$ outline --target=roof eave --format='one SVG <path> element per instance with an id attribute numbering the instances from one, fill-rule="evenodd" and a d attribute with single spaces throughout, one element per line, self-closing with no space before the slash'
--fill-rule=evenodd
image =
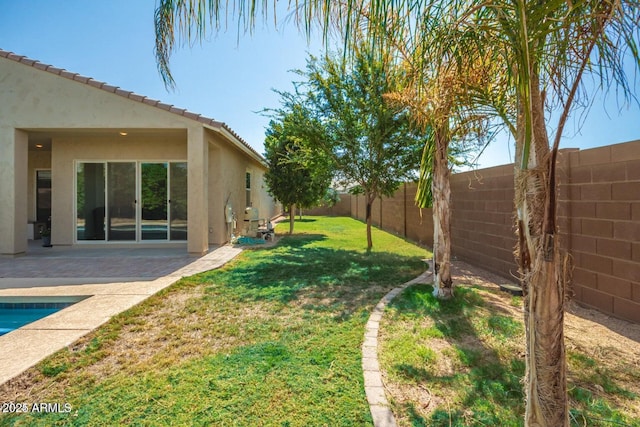
<path id="1" fill-rule="evenodd" d="M 251 157 L 266 168 L 268 166 L 265 158 L 258 153 L 243 140 L 223 122 L 216 121 L 212 121 L 209 123 L 203 123 L 204 127 L 213 131 L 219 134 L 232 143 L 243 152 Z"/>

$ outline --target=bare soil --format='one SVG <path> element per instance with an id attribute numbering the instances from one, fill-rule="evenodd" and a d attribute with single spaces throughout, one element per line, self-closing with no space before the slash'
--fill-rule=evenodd
<path id="1" fill-rule="evenodd" d="M 565 329 L 566 345 L 569 349 L 573 348 L 588 349 L 595 354 L 613 354 L 640 369 L 640 325 L 604 314 L 594 309 L 583 306 L 576 302 L 570 301 L 565 318 Z M 495 290 L 498 285 L 508 281 L 504 278 L 457 260 L 454 267 L 454 281 L 469 283 Z M 521 311 L 509 304 L 510 297 L 507 293 L 492 294 L 488 296 L 505 309 L 519 314 Z"/>

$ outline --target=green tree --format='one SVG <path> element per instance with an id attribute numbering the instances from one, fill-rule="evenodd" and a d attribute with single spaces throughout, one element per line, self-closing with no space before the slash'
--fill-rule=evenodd
<path id="1" fill-rule="evenodd" d="M 321 200 L 320 202 L 320 206 L 331 207 L 335 206 L 336 204 L 340 202 L 341 199 L 337 190 L 333 188 L 328 188 L 325 194 Z"/>
<path id="2" fill-rule="evenodd" d="M 289 234 L 293 233 L 296 207 L 303 208 L 309 208 L 318 204 L 324 197 L 330 185 L 333 174 L 331 160 L 323 151 L 317 149 L 319 140 L 323 138 L 322 128 L 319 123 L 311 118 L 306 110 L 299 105 L 293 105 L 289 111 L 280 111 L 279 119 L 271 121 L 266 132 L 265 145 L 265 155 L 269 168 L 265 176 L 269 192 L 278 200 L 289 208 L 290 218 L 290 225 Z"/>
<path id="3" fill-rule="evenodd" d="M 341 54 L 325 56 L 321 61 L 311 56 L 308 62 L 306 71 L 302 73 L 306 79 L 308 102 L 323 125 L 327 136 L 322 146 L 331 156 L 335 165 L 339 182 L 355 194 L 363 194 L 365 201 L 365 219 L 367 227 L 367 249 L 371 249 L 373 245 L 371 234 L 372 218 L 372 206 L 377 198 L 392 195 L 406 179 L 415 178 L 425 137 L 410 126 L 408 110 L 389 101 L 384 95 L 397 91 L 400 77 L 398 69 L 384 57 L 360 45 L 351 59 Z"/>

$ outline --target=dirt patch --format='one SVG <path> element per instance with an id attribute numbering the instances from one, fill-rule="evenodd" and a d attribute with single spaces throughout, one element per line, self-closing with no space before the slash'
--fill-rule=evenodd
<path id="1" fill-rule="evenodd" d="M 440 406 L 445 404 L 446 400 L 434 393 L 425 386 L 420 384 L 414 385 L 387 384 L 387 380 L 383 373 L 383 380 L 385 383 L 385 390 L 387 395 L 392 397 L 393 406 L 401 406 L 410 407 L 412 412 L 421 413 L 421 414 L 430 413 Z M 397 419 L 402 426 L 402 421 L 409 422 L 409 420 Z"/>
<path id="2" fill-rule="evenodd" d="M 366 287 L 347 285 L 336 285 L 331 287 L 329 291 L 325 289 L 320 290 L 312 288 L 304 288 L 299 290 L 296 294 L 296 298 L 288 304 L 292 307 L 307 309 L 321 308 L 326 309 L 331 308 L 340 307 L 346 312 L 350 313 L 357 309 L 371 305 L 375 300 L 375 296 L 382 295 L 391 290 L 391 287 L 375 286 Z"/>
<path id="3" fill-rule="evenodd" d="M 615 372 L 615 380 L 623 385 L 626 390 L 640 396 L 640 378 L 630 372 L 640 370 L 640 325 L 604 314 L 596 310 L 582 306 L 578 303 L 570 301 L 565 316 L 565 346 L 568 352 L 574 350 L 588 355 L 597 362 L 593 369 Z M 507 282 L 504 278 L 472 266 L 463 262 L 457 261 L 455 270 L 455 282 L 468 281 L 478 286 L 495 291 L 499 284 Z M 511 298 L 508 294 L 500 292 L 496 293 L 484 293 L 485 300 L 489 299 L 500 307 L 513 313 L 516 319 L 522 319 L 521 309 L 512 306 L 509 302 Z M 583 387 L 591 389 L 595 396 L 603 393 L 601 386 L 592 386 L 578 379 L 573 371 L 569 369 L 568 380 Z M 640 418 L 640 405 L 628 410 Z"/>
<path id="4" fill-rule="evenodd" d="M 587 308 L 571 302 L 566 316 L 565 333 L 573 345 L 595 349 L 615 348 L 620 356 L 640 368 L 640 325 L 612 317 L 592 309 Z"/>
<path id="5" fill-rule="evenodd" d="M 604 314 L 596 310 L 582 306 L 575 302 L 570 301 L 565 318 L 565 333 L 569 342 L 576 344 L 580 343 L 587 348 L 605 348 L 611 346 L 620 350 L 627 360 L 636 362 L 636 367 L 640 359 L 640 325 Z M 455 283 L 468 283 L 491 290 L 497 290 L 499 284 L 509 282 L 502 277 L 460 261 L 456 261 L 453 270 Z M 511 306 L 509 302 L 510 298 L 507 293 L 495 294 L 487 294 L 492 301 L 507 310 L 516 313 L 520 313 L 519 309 Z"/>

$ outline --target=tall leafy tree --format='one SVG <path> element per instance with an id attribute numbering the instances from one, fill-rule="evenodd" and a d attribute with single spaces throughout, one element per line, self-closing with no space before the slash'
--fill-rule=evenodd
<path id="1" fill-rule="evenodd" d="M 339 180 L 355 194 L 363 194 L 365 201 L 365 219 L 367 227 L 367 249 L 371 249 L 373 245 L 371 234 L 372 218 L 372 206 L 376 199 L 385 196 L 391 196 L 407 178 L 415 178 L 425 137 L 410 126 L 408 110 L 389 101 L 384 95 L 398 90 L 399 78 L 398 71 L 385 57 L 364 46 L 359 46 L 351 59 L 341 54 L 333 56 L 328 55 L 320 60 L 312 57 L 308 62 L 306 71 L 300 73 L 306 78 L 305 84 L 309 104 L 325 129 L 327 137 L 321 145 L 332 157 Z"/>
<path id="2" fill-rule="evenodd" d="M 323 131 L 319 123 L 309 116 L 309 112 L 299 105 L 292 105 L 289 110 L 280 110 L 278 118 L 271 121 L 266 132 L 265 145 L 265 155 L 269 168 L 265 176 L 269 192 L 279 201 L 289 207 L 290 219 L 290 225 L 289 234 L 293 233 L 296 207 L 303 208 L 309 208 L 319 203 L 326 194 L 332 181 L 333 169 L 331 159 L 323 151 L 318 149 L 318 144 L 323 138 Z"/>
<path id="3" fill-rule="evenodd" d="M 497 0 L 490 2 L 479 0 L 453 0 L 443 1 L 421 0 L 349 0 L 330 2 L 324 0 L 298 3 L 300 20 L 308 30 L 314 22 L 320 22 L 328 34 L 333 23 L 347 38 L 355 39 L 365 26 L 374 38 L 385 39 L 388 21 L 394 17 L 406 18 L 408 30 L 427 44 L 446 43 L 463 48 L 455 58 L 481 53 L 502 66 L 505 78 L 504 91 L 514 95 L 515 109 L 508 111 L 492 97 L 479 91 L 479 101 L 503 119 L 514 136 L 516 147 L 515 182 L 515 203 L 519 241 L 516 255 L 525 294 L 526 366 L 525 386 L 527 399 L 525 421 L 526 426 L 553 426 L 568 425 L 568 411 L 563 324 L 569 274 L 566 258 L 560 253 L 557 242 L 556 185 L 556 158 L 565 123 L 576 105 L 589 105 L 595 92 L 583 84 L 583 76 L 591 73 L 605 90 L 612 86 L 628 100 L 634 96 L 625 71 L 625 60 L 639 68 L 640 4 L 639 0 Z M 220 1 L 180 1 L 165 0 L 160 2 L 157 15 L 159 67 L 166 77 L 174 35 L 175 17 L 182 17 L 183 29 L 190 29 L 192 24 L 203 30 L 204 10 L 217 19 L 221 16 Z M 256 17 L 257 1 L 238 1 L 243 16 Z M 449 22 L 448 28 L 456 31 L 432 33 L 433 25 L 412 25 L 418 22 Z M 549 109 L 558 113 L 558 122 L 552 124 Z M 465 73 L 470 70 L 461 65 L 458 72 Z"/>

